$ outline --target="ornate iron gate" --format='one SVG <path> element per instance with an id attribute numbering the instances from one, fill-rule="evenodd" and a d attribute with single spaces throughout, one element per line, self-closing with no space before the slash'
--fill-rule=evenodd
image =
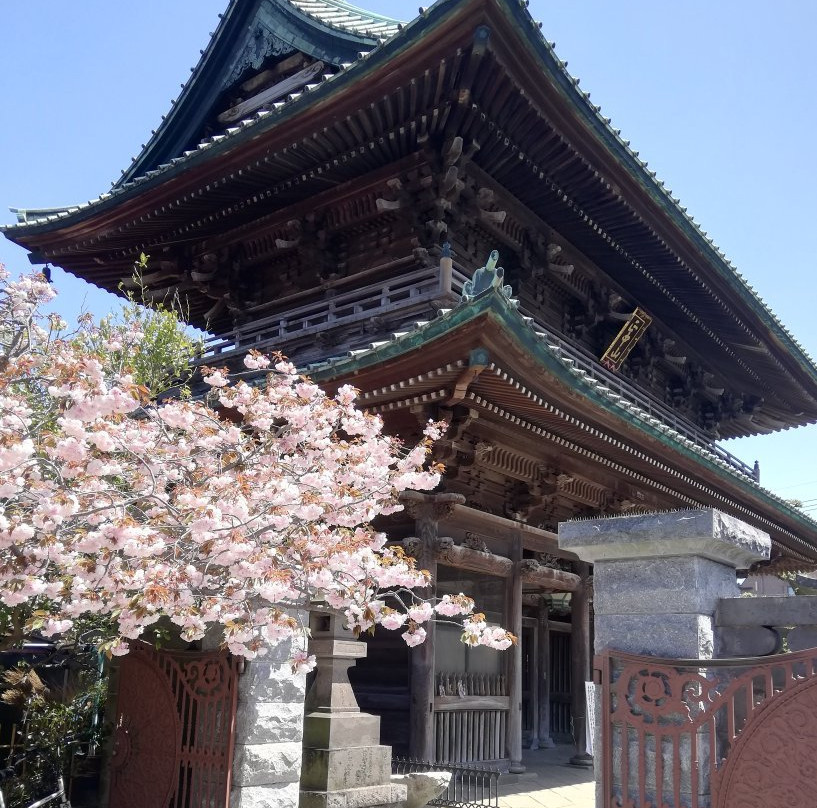
<path id="1" fill-rule="evenodd" d="M 119 674 L 113 757 L 111 763 L 109 808 L 226 808 L 229 793 L 237 693 L 237 662 L 224 653 L 157 651 L 145 645 L 135 644 L 130 653 L 122 659 Z"/>
<path id="2" fill-rule="evenodd" d="M 774 808 L 814 808 L 817 797 L 817 648 L 797 653 L 749 659 L 719 660 L 664 660 L 607 651 L 596 659 L 597 680 L 602 686 L 601 735 L 603 808 Z"/>

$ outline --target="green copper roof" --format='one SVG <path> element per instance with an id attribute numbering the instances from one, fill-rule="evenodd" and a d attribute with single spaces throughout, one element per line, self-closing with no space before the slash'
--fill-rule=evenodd
<path id="1" fill-rule="evenodd" d="M 378 15 L 356 7 L 341 0 L 288 0 L 291 4 L 306 14 L 327 25 L 362 36 L 371 37 L 384 40 L 396 34 L 402 25 L 400 21 L 386 16 Z"/>
<path id="2" fill-rule="evenodd" d="M 817 522 L 779 496 L 761 486 L 747 473 L 742 473 L 717 454 L 716 449 L 702 446 L 651 415 L 636 404 L 623 398 L 589 375 L 549 343 L 549 335 L 539 331 L 534 322 L 517 311 L 517 301 L 510 297 L 510 287 L 502 285 L 501 279 L 483 284 L 466 296 L 456 308 L 441 310 L 438 317 L 433 320 L 416 323 L 413 329 L 405 330 L 369 347 L 308 366 L 304 370 L 314 381 L 321 382 L 348 376 L 396 358 L 448 336 L 465 324 L 483 315 L 492 317 L 551 375 L 588 400 L 676 452 L 686 456 L 713 471 L 743 493 L 758 497 L 773 511 L 785 513 L 815 536 Z M 512 379 L 499 364 L 490 367 L 522 394 L 539 403 L 552 414 L 561 412 L 542 400 L 519 380 Z M 814 545 L 756 513 L 765 522 L 785 531 L 794 543 L 808 549 L 802 551 L 814 555 Z M 670 455 L 660 464 L 666 471 L 674 469 Z M 634 457 L 642 453 L 635 447 L 628 450 Z M 628 445 L 611 434 L 610 438 L 622 446 Z M 737 506 L 747 514 L 752 513 L 747 507 Z"/>
<path id="3" fill-rule="evenodd" d="M 167 159 L 180 156 L 185 149 L 196 145 L 190 141 L 200 131 L 205 119 L 221 94 L 249 72 L 260 70 L 266 59 L 300 51 L 334 65 L 352 62 L 399 31 L 400 23 L 394 19 L 364 11 L 340 0 L 231 0 L 199 61 L 160 125 L 114 186 L 119 186 L 158 167 Z"/>

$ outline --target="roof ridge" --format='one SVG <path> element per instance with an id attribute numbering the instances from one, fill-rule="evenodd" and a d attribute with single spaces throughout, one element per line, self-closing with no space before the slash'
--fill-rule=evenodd
<path id="1" fill-rule="evenodd" d="M 308 9 L 322 6 L 359 16 L 361 19 L 365 19 L 398 29 L 406 22 L 389 16 L 370 11 L 341 0 L 287 0 L 290 4 L 309 14 L 320 19 L 322 15 L 306 10 Z M 334 21 L 323 20 L 334 28 L 344 26 L 336 26 Z"/>

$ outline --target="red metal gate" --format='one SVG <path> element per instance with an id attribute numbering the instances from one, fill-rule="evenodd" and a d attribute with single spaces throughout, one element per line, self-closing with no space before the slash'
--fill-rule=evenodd
<path id="1" fill-rule="evenodd" d="M 228 803 L 237 694 L 237 662 L 224 653 L 157 651 L 145 645 L 134 644 L 131 652 L 123 658 L 119 673 L 113 756 L 111 766 L 109 808 L 225 808 Z"/>
<path id="2" fill-rule="evenodd" d="M 777 808 L 814 808 L 817 797 L 817 648 L 797 653 L 751 659 L 723 660 L 666 660 L 607 651 L 596 658 L 596 679 L 602 686 L 601 737 L 603 808 Z"/>

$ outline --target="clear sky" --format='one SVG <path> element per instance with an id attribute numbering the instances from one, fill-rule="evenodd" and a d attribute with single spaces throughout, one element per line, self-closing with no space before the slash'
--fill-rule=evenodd
<path id="1" fill-rule="evenodd" d="M 683 0 L 531 0 L 529 8 L 583 87 L 727 255 L 812 356 L 817 356 L 817 298 L 815 287 L 817 196 L 817 158 L 815 154 L 817 62 L 814 57 L 817 4 L 800 0 Z M 0 42 L 0 83 L 2 103 L 0 134 L 0 222 L 14 221 L 7 206 L 44 207 L 86 201 L 107 190 L 156 127 L 198 59 L 228 0 L 30 0 L 4 3 Z M 762 483 L 783 496 L 803 499 L 817 516 L 817 425 L 769 436 L 726 443 L 726 448 L 749 462 L 760 459 Z M 71 317 L 83 307 L 102 314 L 112 305 L 106 294 L 55 271 L 61 309 Z M 417 13 L 417 0 L 356 0 L 369 9 L 407 20 Z M 0 258 L 12 271 L 28 266 L 25 253 L 0 237 Z"/>

